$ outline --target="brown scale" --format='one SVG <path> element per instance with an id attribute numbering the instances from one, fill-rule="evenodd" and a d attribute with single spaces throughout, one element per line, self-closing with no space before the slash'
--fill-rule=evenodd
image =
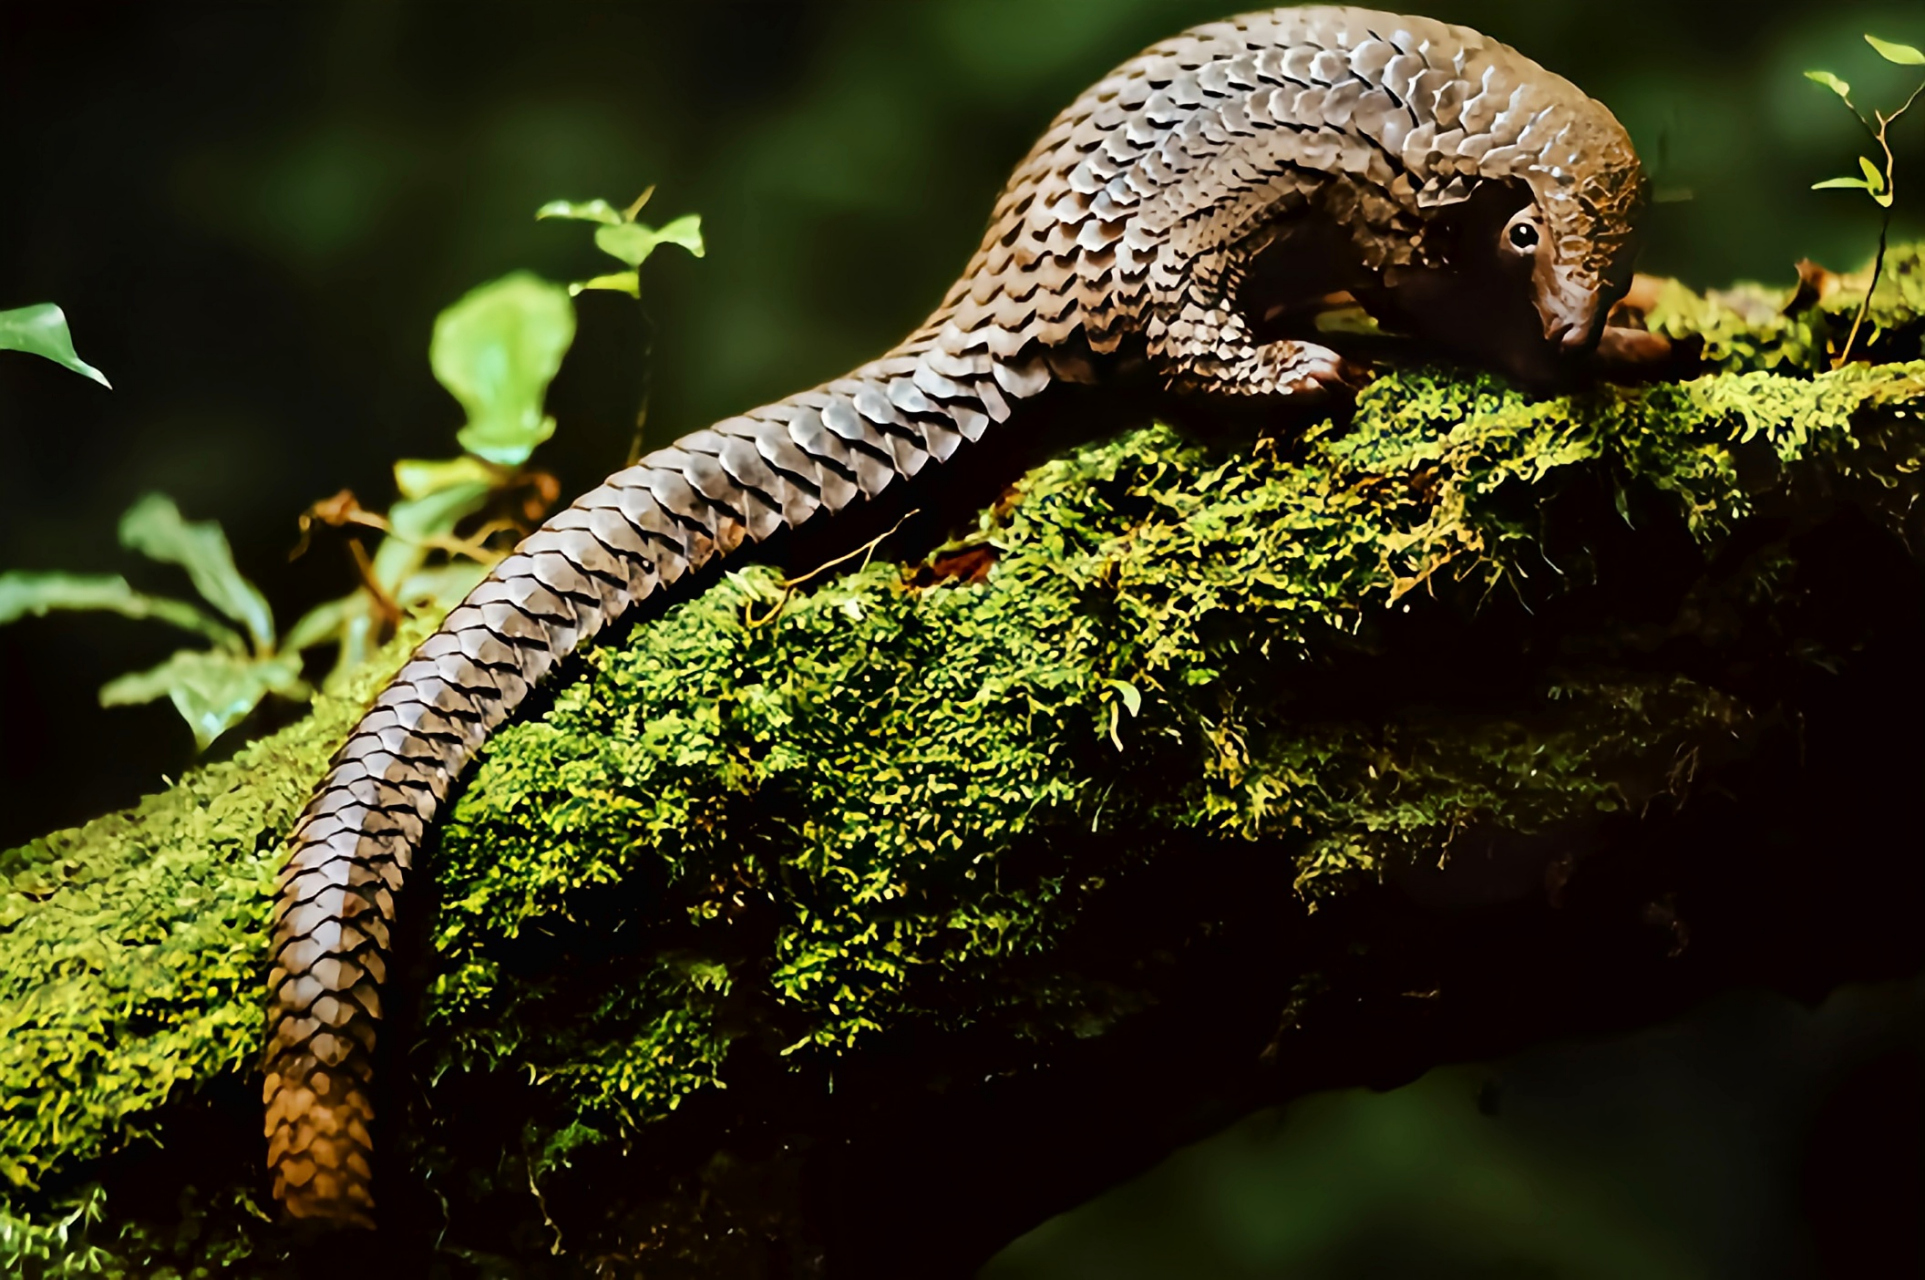
<path id="1" fill-rule="evenodd" d="M 1309 7 L 1259 13 L 1192 29 L 1123 64 L 1058 116 L 1010 180 L 978 252 L 930 319 L 892 353 L 835 381 L 699 431 L 613 475 L 523 542 L 414 654 L 343 745 L 294 831 L 273 914 L 264 1100 L 273 1192 L 294 1215 L 356 1226 L 373 1225 L 374 1065 L 396 906 L 426 831 L 474 753 L 556 664 L 624 615 L 717 559 L 876 494 L 1022 422 L 1025 406 L 1058 380 L 1099 380 L 1126 355 L 1173 393 L 1232 400 L 1317 394 L 1342 376 L 1338 354 L 1299 339 L 1266 337 L 1238 294 L 1251 280 L 1330 293 L 1329 271 L 1384 317 L 1508 368 L 1554 362 L 1588 349 L 1627 278 L 1643 181 L 1626 134 L 1603 106 L 1511 50 L 1462 27 L 1360 10 Z M 1529 253 L 1498 243 L 1520 218 L 1532 227 Z"/>

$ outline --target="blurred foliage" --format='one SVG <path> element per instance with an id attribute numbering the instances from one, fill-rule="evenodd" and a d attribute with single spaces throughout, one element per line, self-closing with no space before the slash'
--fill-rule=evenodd
<path id="1" fill-rule="evenodd" d="M 1901 1072 L 1925 1060 L 1925 980 L 1875 987 L 1847 987 L 1814 1005 L 1763 992 L 1733 993 L 1675 1020 L 1616 1038 L 1540 1046 L 1497 1063 L 1443 1066 L 1389 1093 L 1353 1089 L 1320 1093 L 1249 1117 L 1018 1240 L 981 1272 L 982 1280 L 1169 1280 L 1357 1280 L 1362 1277 L 1420 1277 L 1424 1280 L 1701 1280 L 1705 1277 L 1895 1276 L 1912 1272 L 1900 1259 L 1858 1270 L 1825 1267 L 1803 1218 L 1772 1194 L 1797 1182 L 1806 1153 L 1783 1139 L 1787 1112 L 1808 1123 L 1815 1103 L 1869 1059 Z M 1878 1115 L 1860 1150 L 1891 1163 L 1842 1172 L 1840 1194 L 1861 1193 L 1916 1158 L 1918 1133 L 1870 1098 L 1839 1120 Z M 1917 1238 L 1917 1223 L 1877 1221 L 1885 1209 L 1910 1212 L 1902 1175 L 1889 1196 L 1875 1193 L 1848 1222 L 1868 1237 Z"/>
<path id="2" fill-rule="evenodd" d="M 119 524 L 121 545 L 157 561 L 181 566 L 213 613 L 187 601 L 155 597 L 134 591 L 123 577 L 17 572 L 0 573 L 0 626 L 28 615 L 43 616 L 54 610 L 102 611 L 165 622 L 214 642 L 210 650 L 181 649 L 155 668 L 115 678 L 98 691 L 101 706 L 123 706 L 167 698 L 190 727 L 200 750 L 245 718 L 268 693 L 304 700 L 310 692 L 301 677 L 301 643 L 279 644 L 266 598 L 237 569 L 227 540 L 218 523 L 185 521 L 170 497 L 149 493 L 124 514 Z M 214 614 L 244 626 L 245 637 Z"/>
<path id="3" fill-rule="evenodd" d="M 106 387 L 111 386 L 102 373 L 79 358 L 75 350 L 65 315 L 58 305 L 47 303 L 0 312 L 0 350 L 15 350 L 39 355 Z"/>
<path id="4" fill-rule="evenodd" d="M 577 329 L 572 295 L 584 287 L 612 288 L 639 298 L 639 267 L 658 243 L 702 252 L 698 216 L 686 215 L 658 232 L 633 221 L 647 194 L 622 215 L 603 201 L 547 204 L 536 216 L 581 218 L 598 223 L 597 238 L 618 233 L 604 248 L 632 270 L 569 290 L 521 271 L 476 288 L 436 317 L 428 358 L 437 380 L 462 405 L 468 420 L 455 437 L 466 453 L 444 460 L 403 459 L 393 465 L 399 499 L 384 513 L 367 512 L 348 491 L 312 507 L 302 521 L 304 533 L 315 523 L 376 529 L 383 535 L 372 556 L 351 542 L 362 585 L 309 609 L 279 641 L 267 599 L 236 567 L 227 538 L 217 522 L 185 522 L 170 498 L 150 493 L 126 512 L 119 523 L 121 544 L 154 560 L 181 566 L 213 610 L 245 628 L 246 637 L 192 603 L 140 594 L 120 576 L 0 572 L 0 624 L 55 611 L 102 611 L 166 622 L 213 641 L 209 650 L 179 650 L 150 670 L 119 676 L 99 690 L 102 706 L 126 706 L 167 698 L 190 727 L 200 750 L 246 719 L 269 693 L 304 702 L 313 692 L 303 677 L 304 652 L 326 644 L 337 647 L 331 681 L 357 670 L 411 609 L 446 610 L 466 594 L 505 551 L 496 535 L 525 531 L 543 514 L 558 492 L 553 477 L 524 469 L 532 454 L 556 429 L 543 404 Z M 34 350 L 99 377 L 75 359 L 57 306 L 0 314 L 0 346 L 7 345 L 9 317 L 20 317 L 21 349 Z M 475 526 L 474 519 L 507 500 L 517 514 Z"/>
<path id="5" fill-rule="evenodd" d="M 1309 719 L 1293 713 L 1287 678 L 1392 612 L 1507 592 L 1559 592 L 1586 576 L 1568 557 L 1553 583 L 1532 578 L 1558 495 L 1600 485 L 1651 495 L 1708 548 L 1721 544 L 1777 490 L 1739 473 L 1737 453 L 1766 451 L 1783 469 L 1886 486 L 1901 511 L 1915 492 L 1925 361 L 1788 376 L 1767 356 L 1750 370 L 1533 402 L 1485 375 L 1413 369 L 1373 383 L 1346 429 L 1315 429 L 1288 461 L 1265 450 L 1226 458 L 1163 428 L 1145 429 L 1038 468 L 966 544 L 995 551 L 982 583 L 921 585 L 877 563 L 767 612 L 784 588 L 770 569 L 741 571 L 590 661 L 544 716 L 501 731 L 446 825 L 436 873 L 444 888 L 418 1077 L 443 1097 L 501 1076 L 526 1105 L 487 1123 L 471 1107 L 436 1110 L 414 1159 L 448 1203 L 519 1204 L 589 1148 L 621 1144 L 718 1083 L 733 1055 L 753 1049 L 817 1073 L 897 1027 L 983 1023 L 1040 1045 L 1101 1034 L 1133 1008 L 1130 992 L 1050 966 L 1066 926 L 1117 877 L 1177 836 L 1289 841 L 1301 894 L 1327 900 L 1411 859 L 1435 858 L 1471 821 L 1526 832 L 1634 803 L 1627 778 L 1669 776 L 1691 741 L 1725 736 L 1743 713 L 1728 695 L 1668 672 L 1563 675 L 1530 718 Z M 240 1088 L 258 1051 L 257 959 L 280 834 L 363 700 L 401 656 L 398 645 L 309 717 L 131 809 L 0 856 L 0 1167 L 14 1188 L 4 1237 L 22 1260 L 57 1231 L 130 1260 L 247 1253 L 252 1227 L 236 1187 L 202 1186 L 181 1223 L 106 1220 L 79 1234 L 70 1220 L 94 1161 L 148 1143 L 159 1107 Z M 728 925 L 750 907 L 772 915 L 755 945 Z M 1777 561 L 1763 556 L 1741 589 L 1769 599 Z M 582 954 L 548 969 L 529 962 L 533 940 Z M 1880 444 L 1852 429 L 1867 412 L 1887 423 Z M 544 1212 L 528 1221 L 531 1248 L 549 1248 Z M 479 1164 L 449 1154 L 464 1142 L 497 1152 Z"/>

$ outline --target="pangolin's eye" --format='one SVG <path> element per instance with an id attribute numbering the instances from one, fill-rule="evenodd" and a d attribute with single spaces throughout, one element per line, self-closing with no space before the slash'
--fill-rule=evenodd
<path id="1" fill-rule="evenodd" d="M 1514 221 L 1507 230 L 1507 240 L 1512 249 L 1520 253 L 1527 254 L 1534 252 L 1539 243 L 1539 232 L 1535 225 L 1527 221 Z"/>

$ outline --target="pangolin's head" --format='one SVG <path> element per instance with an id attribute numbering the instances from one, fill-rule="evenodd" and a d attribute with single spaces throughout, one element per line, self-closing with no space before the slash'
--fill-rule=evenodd
<path id="1" fill-rule="evenodd" d="M 1510 139 L 1477 155 L 1474 171 L 1442 174 L 1411 268 L 1385 273 L 1386 309 L 1420 334 L 1461 355 L 1539 386 L 1562 381 L 1595 346 L 1612 305 L 1629 289 L 1648 185 L 1628 135 L 1609 110 L 1557 77 L 1536 68 L 1512 101 L 1513 116 L 1529 122 Z"/>
<path id="2" fill-rule="evenodd" d="M 1547 345 L 1586 351 L 1595 344 L 1611 307 L 1629 289 L 1647 186 L 1639 161 L 1621 126 L 1601 105 L 1585 100 L 1585 110 L 1572 121 L 1561 145 L 1523 170 L 1520 184 L 1529 198 L 1506 220 L 1494 247 L 1498 258 L 1520 277 L 1529 274 L 1532 301 Z"/>

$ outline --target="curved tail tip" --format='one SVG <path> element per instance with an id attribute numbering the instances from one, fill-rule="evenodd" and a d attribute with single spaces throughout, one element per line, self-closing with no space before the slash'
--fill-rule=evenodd
<path id="1" fill-rule="evenodd" d="M 275 1170 L 274 1194 L 292 1218 L 341 1229 L 375 1230 L 374 1202 L 365 1179 L 345 1170 L 326 1167 L 314 1160 L 290 1159 Z"/>
<path id="2" fill-rule="evenodd" d="M 375 1229 L 369 1126 L 373 1111 L 356 1085 L 322 1071 L 310 1071 L 305 1079 L 288 1082 L 279 1071 L 270 1071 L 263 1090 L 268 1100 L 266 1135 L 268 1140 L 267 1161 L 273 1177 L 273 1194 L 290 1216 L 330 1226 Z"/>

